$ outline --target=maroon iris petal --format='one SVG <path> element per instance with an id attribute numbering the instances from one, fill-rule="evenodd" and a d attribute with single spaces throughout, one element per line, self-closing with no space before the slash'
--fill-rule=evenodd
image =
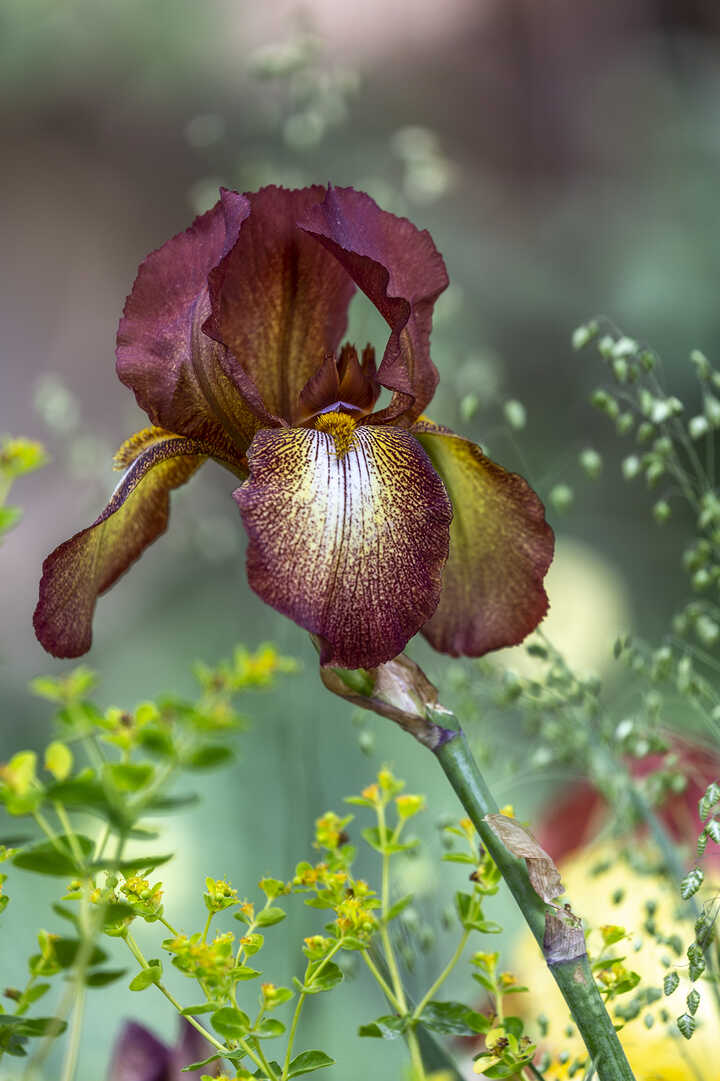
<path id="1" fill-rule="evenodd" d="M 330 187 L 322 203 L 314 206 L 298 221 L 301 228 L 314 237 L 333 255 L 378 309 L 392 329 L 378 374 L 380 384 L 395 392 L 391 404 L 372 419 L 380 425 L 394 420 L 408 426 L 419 416 L 433 396 L 438 380 L 437 370 L 431 360 L 429 346 L 433 305 L 440 293 L 447 287 L 448 279 L 444 263 L 428 232 L 418 230 L 411 222 L 381 210 L 369 196 L 349 188 Z"/>
<path id="2" fill-rule="evenodd" d="M 554 534 L 546 521 L 542 503 L 524 479 L 499 467 L 470 441 L 422 421 L 413 430 L 445 484 L 451 499 L 454 513 L 450 534 L 450 553 L 443 575 L 443 589 L 438 607 L 422 632 L 436 650 L 454 655 L 480 656 L 492 650 L 519 643 L 534 629 L 546 613 L 549 603 L 542 583 L 553 556 Z"/>
<path id="3" fill-rule="evenodd" d="M 124 1026 L 115 1045 L 109 1074 L 108 1081 L 171 1081 L 170 1075 L 171 1055 L 170 1049 L 143 1026 L 135 1022 L 128 1022 Z"/>
<path id="4" fill-rule="evenodd" d="M 442 483 L 416 439 L 398 427 L 358 426 L 345 414 L 330 413 L 319 419 L 316 430 L 290 429 L 259 431 L 248 453 L 250 479 L 235 493 L 250 540 L 247 562 L 250 585 L 266 602 L 324 640 L 320 662 L 346 668 L 371 668 L 396 656 L 435 610 L 440 592 L 442 568 L 447 557 L 451 507 Z"/>
<path id="5" fill-rule="evenodd" d="M 88 651 L 92 640 L 92 619 L 97 597 L 108 589 L 167 527 L 170 491 L 185 483 L 208 456 L 208 446 L 154 429 L 149 429 L 132 449 L 134 460 L 120 482 L 105 509 L 93 524 L 56 548 L 44 562 L 38 602 L 34 616 L 35 633 L 44 648 L 57 657 L 77 657 Z M 125 448 L 120 453 L 123 462 Z"/>
<path id="6" fill-rule="evenodd" d="M 248 199 L 234 192 L 222 191 L 220 201 L 207 213 L 197 218 L 189 229 L 169 241 L 143 261 L 119 325 L 117 344 L 117 370 L 120 380 L 132 389 L 153 423 L 173 432 L 215 443 L 221 452 L 229 452 L 232 446 L 244 453 L 260 423 L 277 423 L 267 415 L 258 392 L 246 374 L 238 378 L 224 346 L 207 337 L 200 329 L 209 314 L 208 275 L 235 243 L 251 208 Z"/>
<path id="7" fill-rule="evenodd" d="M 295 416 L 299 394 L 326 354 L 335 352 L 346 327 L 348 305 L 355 288 L 345 269 L 319 244 L 297 227 L 297 219 L 322 198 L 325 189 L 318 187 L 296 190 L 268 187 L 247 197 L 252 211 L 242 226 L 236 243 L 209 276 L 212 313 L 205 325 L 206 333 L 229 348 L 231 356 L 225 358 L 226 365 L 235 362 L 252 379 L 269 411 L 291 422 Z"/>

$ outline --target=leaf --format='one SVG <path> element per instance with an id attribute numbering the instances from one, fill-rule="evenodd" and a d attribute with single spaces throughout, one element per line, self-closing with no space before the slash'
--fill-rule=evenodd
<path id="1" fill-rule="evenodd" d="M 151 872 L 156 868 L 168 862 L 173 858 L 173 853 L 168 854 L 156 855 L 119 860 L 105 859 L 94 861 L 90 864 L 90 870 L 120 870 L 128 874 L 134 874 L 143 871 Z"/>
<path id="2" fill-rule="evenodd" d="M 696 867 L 691 870 L 682 880 L 680 884 L 680 892 L 681 896 L 684 900 L 688 900 L 698 891 L 704 880 L 704 873 L 701 869 Z"/>
<path id="3" fill-rule="evenodd" d="M 530 832 L 523 827 L 518 821 L 503 814 L 484 815 L 484 819 L 499 839 L 512 854 L 525 860 L 531 884 L 536 893 L 546 902 L 550 902 L 565 892 L 559 872 L 554 862 L 547 852 L 542 848 Z"/>
<path id="4" fill-rule="evenodd" d="M 663 988 L 665 996 L 669 996 L 676 990 L 679 985 L 679 975 L 675 970 L 664 975 Z"/>
<path id="5" fill-rule="evenodd" d="M 226 1056 L 218 1054 L 213 1054 L 204 1060 L 198 1061 L 181 1068 L 181 1072 L 186 1072 L 195 1071 Z"/>
<path id="6" fill-rule="evenodd" d="M 199 802 L 200 798 L 197 793 L 185 793 L 181 795 L 174 795 L 156 796 L 144 806 L 144 813 L 165 813 L 183 809 Z"/>
<path id="7" fill-rule="evenodd" d="M 89 768 L 72 778 L 52 784 L 47 790 L 48 799 L 62 803 L 66 807 L 87 811 L 100 816 L 113 824 L 124 825 L 125 821 L 121 808 L 110 801 L 104 787 Z"/>
<path id="8" fill-rule="evenodd" d="M 451 862 L 477 866 L 477 860 L 469 854 L 454 852 L 443 853 L 442 860 L 446 862 Z"/>
<path id="9" fill-rule="evenodd" d="M 139 792 L 151 782 L 155 773 L 155 767 L 149 763 L 127 763 L 106 763 L 103 768 L 103 775 L 105 779 L 118 793 L 132 793 Z"/>
<path id="10" fill-rule="evenodd" d="M 183 759 L 183 766 L 189 770 L 199 770 L 212 769 L 224 764 L 234 757 L 232 749 L 224 745 L 218 744 L 206 744 L 197 748 Z"/>
<path id="11" fill-rule="evenodd" d="M 257 927 L 266 927 L 274 925 L 285 919 L 287 914 L 281 907 L 269 907 L 266 909 L 261 910 L 257 913 L 256 920 Z M 236 919 L 240 916 L 236 914 Z"/>
<path id="12" fill-rule="evenodd" d="M 688 1013 L 684 1013 L 677 1018 L 678 1028 L 685 1039 L 690 1040 L 697 1026 L 697 1023 L 695 1017 Z"/>
<path id="13" fill-rule="evenodd" d="M 91 988 L 98 987 L 104 987 L 124 977 L 127 973 L 128 969 L 110 969 L 106 970 L 100 970 L 86 974 L 85 982 L 86 986 Z"/>
<path id="14" fill-rule="evenodd" d="M 11 1029 L 14 1035 L 22 1037 L 55 1036 L 61 1035 L 67 1029 L 67 1022 L 57 1018 L 28 1018 L 20 1016 L 1 1014 L 0 1019 L 0 1037 L 4 1030 Z"/>
<path id="15" fill-rule="evenodd" d="M 251 1023 L 247 1013 L 235 1007 L 226 1006 L 214 1012 L 211 1018 L 211 1022 L 216 1031 L 226 1039 L 240 1039 L 247 1035 L 251 1028 Z"/>
<path id="16" fill-rule="evenodd" d="M 414 895 L 408 894 L 391 906 L 386 915 L 385 922 L 388 923 L 399 915 L 414 900 Z"/>
<path id="17" fill-rule="evenodd" d="M 69 850 L 63 852 L 57 848 L 49 841 L 42 841 L 23 849 L 12 857 L 12 862 L 16 867 L 38 873 L 52 876 L 73 878 L 83 873 L 83 868 L 78 866 Z M 94 843 L 87 837 L 80 835 L 75 835 L 84 858 L 88 857 L 94 849 Z"/>
<path id="18" fill-rule="evenodd" d="M 342 981 L 344 977 L 342 970 L 333 962 L 328 962 L 323 968 L 319 976 L 311 981 L 313 982 L 304 988 L 305 992 L 312 994 L 325 992 L 330 990 Z"/>
<path id="19" fill-rule="evenodd" d="M 72 968 L 82 943 L 79 939 L 63 937 L 52 939 L 52 947 L 53 955 L 60 967 L 64 969 Z M 107 953 L 99 947 L 95 946 L 92 951 L 87 963 L 91 967 L 102 963 L 108 959 Z"/>
<path id="20" fill-rule="evenodd" d="M 130 991 L 137 992 L 145 990 L 149 987 L 159 982 L 162 977 L 162 966 L 160 963 L 151 964 L 146 968 L 140 970 L 133 978 L 128 986 Z"/>
<path id="21" fill-rule="evenodd" d="M 461 1036 L 471 1036 L 480 1033 L 486 1033 L 490 1027 L 490 1022 L 485 1016 L 459 1002 L 450 1001 L 446 1002 L 431 1001 L 426 1006 L 419 1020 L 423 1025 L 436 1032 Z"/>
<path id="22" fill-rule="evenodd" d="M 216 1002 L 209 1002 L 205 1002 L 197 1005 L 186 1007 L 180 1011 L 181 1016 L 189 1017 L 198 1014 L 202 1014 L 217 1011 L 221 1006 L 221 1004 Z"/>
<path id="23" fill-rule="evenodd" d="M 275 1038 L 284 1034 L 286 1027 L 283 1023 L 276 1019 L 270 1018 L 264 1018 L 252 1031 L 253 1037 L 261 1039 L 266 1038 Z"/>
<path id="24" fill-rule="evenodd" d="M 402 1018 L 396 1015 L 384 1015 L 369 1023 L 358 1028 L 358 1035 L 362 1037 L 367 1037 L 387 1039 L 395 1039 L 402 1035 L 407 1027 L 407 1018 Z"/>
<path id="25" fill-rule="evenodd" d="M 700 994 L 694 987 L 688 994 L 686 1000 L 688 1011 L 693 1017 L 695 1015 L 700 1004 L 701 999 Z"/>
<path id="26" fill-rule="evenodd" d="M 322 1051 L 313 1050 L 304 1052 L 298 1055 L 290 1062 L 287 1076 L 288 1079 L 318 1070 L 332 1065 L 336 1062 Z"/>

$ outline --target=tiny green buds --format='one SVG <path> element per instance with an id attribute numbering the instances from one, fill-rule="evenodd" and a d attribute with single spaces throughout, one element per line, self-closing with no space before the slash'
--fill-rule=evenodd
<path id="1" fill-rule="evenodd" d="M 205 879 L 207 891 L 204 895 L 205 903 L 210 913 L 217 913 L 239 903 L 237 892 L 231 885 L 224 880 L 215 880 L 208 877 Z"/>

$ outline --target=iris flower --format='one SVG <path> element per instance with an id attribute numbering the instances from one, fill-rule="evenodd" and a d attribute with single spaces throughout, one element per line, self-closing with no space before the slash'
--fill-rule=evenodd
<path id="1" fill-rule="evenodd" d="M 145 1027 L 135 1022 L 127 1022 L 123 1027 L 114 1047 L 108 1081 L 184 1081 L 189 1075 L 182 1072 L 184 1067 L 194 1062 L 203 1060 L 212 1053 L 212 1046 L 183 1018 L 180 1037 L 175 1046 L 169 1046 L 159 1040 Z M 217 1073 L 214 1063 L 202 1072 L 213 1074 Z"/>
<path id="2" fill-rule="evenodd" d="M 121 446 L 115 464 L 125 471 L 107 506 L 94 523 L 55 549 L 45 562 L 34 626 L 43 646 L 58 657 L 76 657 L 89 649 L 94 603 L 167 527 L 170 491 L 186 482 L 209 457 L 219 462 L 240 482 L 233 493 L 249 538 L 246 569 L 251 587 L 263 600 L 321 639 L 321 664 L 368 669 L 395 657 L 418 630 L 441 652 L 475 656 L 523 640 L 548 609 L 542 580 L 552 557 L 553 537 L 539 499 L 523 479 L 500 468 L 472 443 L 423 417 L 439 379 L 429 351 L 434 301 L 448 284 L 445 266 L 428 233 L 378 207 L 368 195 L 350 188 L 314 187 L 293 191 L 271 186 L 249 196 L 222 189 L 217 205 L 143 261 L 125 308 L 117 337 L 117 371 L 152 423 Z M 389 335 L 378 365 L 372 348 L 342 344 L 349 302 L 358 287 L 388 323 Z"/>

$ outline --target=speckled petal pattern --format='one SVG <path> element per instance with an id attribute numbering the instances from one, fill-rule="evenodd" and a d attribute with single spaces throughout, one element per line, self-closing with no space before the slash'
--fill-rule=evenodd
<path id="1" fill-rule="evenodd" d="M 402 429 L 360 426 L 356 429 L 348 449 L 339 455 L 332 434 L 312 429 L 266 430 L 259 432 L 248 451 L 249 479 L 234 494 L 250 539 L 247 563 L 250 584 L 263 600 L 324 640 L 320 663 L 350 668 L 373 667 L 396 656 L 433 612 L 438 602 L 442 569 L 447 557 L 451 507 L 443 485 L 417 441 Z"/>

